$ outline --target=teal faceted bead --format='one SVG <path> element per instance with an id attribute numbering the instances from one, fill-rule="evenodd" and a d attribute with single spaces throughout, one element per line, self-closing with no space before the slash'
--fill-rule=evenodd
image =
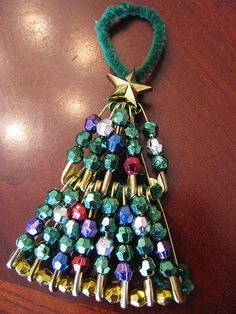
<path id="1" fill-rule="evenodd" d="M 168 162 L 167 158 L 164 157 L 164 155 L 155 155 L 154 157 L 153 155 L 152 161 L 152 165 L 155 170 L 159 172 L 161 171 L 165 171 L 166 170 L 168 166 Z"/>
<path id="2" fill-rule="evenodd" d="M 45 201 L 48 205 L 52 206 L 56 206 L 60 204 L 62 200 L 62 193 L 57 189 L 53 189 L 49 191 L 46 195 Z"/>
<path id="3" fill-rule="evenodd" d="M 70 238 L 75 238 L 79 236 L 80 226 L 77 222 L 71 219 L 69 219 L 64 223 L 63 228 L 63 230 L 66 235 Z"/>
<path id="4" fill-rule="evenodd" d="M 191 294 L 191 293 L 195 288 L 195 287 L 192 281 L 188 278 L 184 278 L 181 285 L 182 291 L 183 293 L 187 295 Z"/>
<path id="5" fill-rule="evenodd" d="M 117 155 L 113 154 L 108 154 L 104 157 L 103 161 L 105 169 L 109 171 L 113 172 L 117 169 L 119 162 L 119 157 Z"/>
<path id="6" fill-rule="evenodd" d="M 189 278 L 190 275 L 187 267 L 185 264 L 178 264 L 177 267 L 177 274 L 183 278 Z"/>
<path id="7" fill-rule="evenodd" d="M 90 192 L 84 197 L 83 202 L 84 204 L 87 209 L 96 210 L 100 208 L 102 204 L 102 197 L 100 193 L 96 192 Z"/>
<path id="8" fill-rule="evenodd" d="M 159 210 L 158 209 L 156 206 L 152 205 L 149 208 L 148 212 L 148 216 L 149 220 L 153 223 L 159 221 L 161 218 L 161 211 Z"/>
<path id="9" fill-rule="evenodd" d="M 32 249 L 33 249 L 34 245 L 34 243 L 33 239 L 26 234 L 22 234 L 24 235 L 19 236 L 16 241 L 16 244 L 17 248 L 21 249 L 23 251 L 28 251 Z"/>
<path id="10" fill-rule="evenodd" d="M 99 155 L 103 153 L 105 151 L 106 147 L 106 139 L 103 137 L 97 137 L 95 138 L 90 142 L 89 147 L 90 151 L 94 154 Z"/>
<path id="11" fill-rule="evenodd" d="M 156 272 L 156 267 L 155 263 L 152 258 L 148 257 L 144 259 L 143 259 L 140 268 L 139 266 L 139 270 L 142 276 L 147 277 L 149 276 L 150 277 L 154 276 Z"/>
<path id="12" fill-rule="evenodd" d="M 50 257 L 50 249 L 49 245 L 48 245 L 45 243 L 41 243 L 34 249 L 34 253 L 37 258 L 41 260 L 48 260 Z"/>
<path id="13" fill-rule="evenodd" d="M 37 217 L 41 220 L 47 220 L 51 218 L 53 213 L 53 211 L 51 207 L 50 206 L 46 204 L 43 204 L 39 206 L 36 211 L 37 213 Z"/>
<path id="14" fill-rule="evenodd" d="M 43 240 L 44 238 L 44 240 L 52 245 L 53 244 L 60 238 L 60 234 L 59 230 L 55 227 L 53 227 L 49 226 L 44 229 Z"/>
<path id="15" fill-rule="evenodd" d="M 112 217 L 108 217 L 108 216 L 103 218 L 100 224 L 100 232 L 105 233 L 111 233 L 113 234 L 115 232 L 116 228 L 116 223 L 114 218 Z"/>
<path id="16" fill-rule="evenodd" d="M 59 241 L 59 247 L 60 251 L 64 253 L 68 253 L 72 251 L 73 250 L 74 242 L 73 240 L 66 235 L 65 235 L 61 237 Z"/>
<path id="17" fill-rule="evenodd" d="M 119 207 L 119 203 L 117 199 L 118 198 L 111 197 L 107 197 L 103 200 L 102 205 L 102 209 L 103 213 L 107 215 L 112 214 L 114 214 L 118 208 Z"/>
<path id="18" fill-rule="evenodd" d="M 79 238 L 75 244 L 75 250 L 80 254 L 89 255 L 92 251 L 94 249 L 94 245 L 92 240 L 88 238 L 84 238 L 83 237 Z"/>
<path id="19" fill-rule="evenodd" d="M 146 255 L 148 255 L 152 253 L 154 246 L 151 239 L 149 237 L 145 236 L 139 238 L 138 243 L 136 247 L 136 248 L 138 252 L 141 256 Z"/>
<path id="20" fill-rule="evenodd" d="M 116 237 L 118 242 L 127 244 L 133 240 L 134 235 L 132 229 L 128 226 L 121 226 L 120 228 L 119 226 L 117 233 L 116 232 Z"/>
<path id="21" fill-rule="evenodd" d="M 153 281 L 154 286 L 158 289 L 165 289 L 169 290 L 171 288 L 169 279 L 158 274 L 158 276 L 154 276 Z"/>
<path id="22" fill-rule="evenodd" d="M 160 268 L 159 270 L 162 276 L 167 277 L 171 276 L 176 274 L 177 270 L 176 265 L 175 267 L 171 261 L 163 261 L 161 262 L 160 263 Z"/>
<path id="23" fill-rule="evenodd" d="M 142 151 L 142 147 L 140 143 L 137 139 L 132 139 L 128 141 L 127 146 L 127 151 L 130 156 L 132 156 L 139 155 Z"/>
<path id="24" fill-rule="evenodd" d="M 119 261 L 123 261 L 130 262 L 132 259 L 134 255 L 134 252 L 130 245 L 124 244 L 122 244 L 118 246 L 116 250 L 116 255 Z"/>
<path id="25" fill-rule="evenodd" d="M 135 196 L 132 201 L 131 206 L 131 208 L 134 214 L 137 215 L 143 215 L 147 212 L 149 205 L 149 204 L 146 197 L 144 196 Z"/>
<path id="26" fill-rule="evenodd" d="M 150 229 L 150 233 L 153 238 L 158 241 L 159 240 L 163 239 L 165 236 L 166 238 L 167 232 L 166 228 L 163 227 L 161 223 L 155 223 L 153 224 L 152 224 Z"/>
<path id="27" fill-rule="evenodd" d="M 159 184 L 155 183 L 157 184 L 155 184 L 150 187 L 150 191 L 153 198 L 156 200 L 160 199 L 163 195 L 163 191 L 164 192 L 162 188 Z"/>
<path id="28" fill-rule="evenodd" d="M 83 156 L 83 151 L 79 146 L 75 146 L 71 148 L 67 151 L 67 160 L 70 162 L 74 163 L 78 163 L 82 160 Z"/>
<path id="29" fill-rule="evenodd" d="M 94 172 L 95 171 L 101 166 L 101 160 L 98 156 L 94 154 L 90 154 L 85 157 L 83 161 L 84 161 L 85 168 L 89 170 Z"/>
<path id="30" fill-rule="evenodd" d="M 116 110 L 115 111 L 112 117 L 112 121 L 117 125 L 124 126 L 126 126 L 129 120 L 129 116 L 128 112 L 125 108 L 121 108 Z"/>
<path id="31" fill-rule="evenodd" d="M 76 141 L 77 145 L 81 146 L 82 148 L 86 148 L 89 144 L 92 139 L 92 134 L 86 131 L 83 131 L 79 133 L 76 137 Z"/>
<path id="32" fill-rule="evenodd" d="M 108 258 L 104 256 L 99 256 L 96 260 L 94 265 L 95 267 L 96 272 L 99 274 L 104 274 L 102 275 L 108 274 L 110 270 Z"/>
<path id="33" fill-rule="evenodd" d="M 158 132 L 158 125 L 154 122 L 148 121 L 144 123 L 142 130 L 143 134 L 148 138 L 151 138 L 156 137 L 156 136 Z"/>
<path id="34" fill-rule="evenodd" d="M 65 205 L 70 207 L 74 205 L 78 202 L 79 198 L 79 192 L 77 191 L 71 190 L 73 189 L 69 189 L 65 191 L 64 191 L 62 195 L 63 197 L 63 201 Z"/>
<path id="35" fill-rule="evenodd" d="M 139 132 L 134 123 L 129 124 L 127 127 L 126 127 L 124 131 L 125 131 L 125 135 L 129 138 L 131 139 L 135 139 L 138 138 L 139 134 Z"/>

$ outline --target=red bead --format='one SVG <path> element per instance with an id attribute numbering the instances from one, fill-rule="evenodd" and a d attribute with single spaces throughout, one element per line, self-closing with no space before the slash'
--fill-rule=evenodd
<path id="1" fill-rule="evenodd" d="M 131 157 L 127 158 L 124 164 L 124 168 L 125 172 L 129 175 L 136 175 L 141 171 L 142 167 L 140 162 L 138 158 L 136 157 Z"/>
<path id="2" fill-rule="evenodd" d="M 84 204 L 79 203 L 75 204 L 72 208 L 71 215 L 72 218 L 76 220 L 83 221 L 87 218 L 87 209 L 82 205 Z"/>
<path id="3" fill-rule="evenodd" d="M 87 269 L 89 265 L 89 263 L 90 263 L 88 258 L 84 256 L 75 256 L 72 261 L 72 264 L 75 272 L 81 271 L 79 272 L 85 272 Z"/>

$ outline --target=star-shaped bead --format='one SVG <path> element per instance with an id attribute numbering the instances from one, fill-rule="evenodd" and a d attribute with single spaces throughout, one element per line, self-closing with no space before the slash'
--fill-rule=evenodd
<path id="1" fill-rule="evenodd" d="M 133 71 L 130 73 L 123 79 L 111 74 L 108 74 L 107 76 L 113 84 L 115 86 L 115 90 L 112 95 L 112 97 L 119 98 L 119 97 L 124 98 L 130 103 L 134 105 L 135 109 L 137 106 L 137 95 L 143 93 L 152 89 L 152 87 L 150 86 L 145 85 L 141 84 L 135 82 L 135 72 Z"/>

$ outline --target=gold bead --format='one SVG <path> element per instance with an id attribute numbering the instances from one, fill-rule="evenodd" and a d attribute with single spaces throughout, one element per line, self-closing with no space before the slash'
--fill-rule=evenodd
<path id="1" fill-rule="evenodd" d="M 172 295 L 171 291 L 163 289 L 158 289 L 156 293 L 156 300 L 159 305 L 164 305 L 162 306 L 166 305 L 172 301 Z"/>
<path id="2" fill-rule="evenodd" d="M 82 293 L 89 297 L 95 296 L 96 281 L 92 278 L 90 278 L 83 282 L 82 287 Z"/>
<path id="3" fill-rule="evenodd" d="M 29 263 L 25 260 L 21 260 L 16 264 L 15 269 L 18 275 L 19 275 L 23 277 L 27 277 L 30 271 L 31 267 Z"/>
<path id="4" fill-rule="evenodd" d="M 72 292 L 73 284 L 73 279 L 69 278 L 71 277 L 66 277 L 61 279 L 60 280 L 58 285 L 58 289 L 63 293 L 70 293 Z"/>
<path id="5" fill-rule="evenodd" d="M 135 289 L 131 291 L 130 296 L 130 304 L 136 307 L 143 307 L 146 303 L 146 299 L 145 292 L 143 290 L 139 289 Z"/>
<path id="6" fill-rule="evenodd" d="M 48 286 L 50 281 L 51 281 L 52 276 L 52 272 L 49 269 L 45 268 L 40 270 L 39 270 L 36 277 L 36 281 L 42 286 Z"/>
<path id="7" fill-rule="evenodd" d="M 106 289 L 105 294 L 105 298 L 108 302 L 112 304 L 119 303 L 120 301 L 121 293 L 121 289 L 119 285 L 115 285 L 117 286 L 113 286 Z"/>

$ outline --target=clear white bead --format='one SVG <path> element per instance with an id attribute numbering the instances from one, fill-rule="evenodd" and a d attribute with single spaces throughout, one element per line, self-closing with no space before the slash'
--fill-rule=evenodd
<path id="1" fill-rule="evenodd" d="M 96 250 L 98 255 L 105 256 L 109 256 L 114 248 L 113 240 L 109 239 L 105 237 L 101 237 L 98 241 L 96 245 Z"/>
<path id="2" fill-rule="evenodd" d="M 134 218 L 132 225 L 131 225 L 133 230 L 135 234 L 139 236 L 142 235 L 146 235 L 150 230 L 150 225 L 147 220 L 146 217 L 138 216 Z"/>
<path id="3" fill-rule="evenodd" d="M 108 137 L 114 130 L 114 128 L 112 126 L 112 121 L 109 119 L 102 119 L 97 125 L 97 133 L 102 136 Z"/>
<path id="4" fill-rule="evenodd" d="M 147 141 L 147 149 L 150 154 L 157 155 L 161 153 L 163 149 L 163 146 L 159 138 L 152 138 Z"/>
<path id="5" fill-rule="evenodd" d="M 54 221 L 59 223 L 63 223 L 68 219 L 67 212 L 68 211 L 66 207 L 65 207 L 58 206 L 54 208 L 53 213 L 53 217 Z"/>

